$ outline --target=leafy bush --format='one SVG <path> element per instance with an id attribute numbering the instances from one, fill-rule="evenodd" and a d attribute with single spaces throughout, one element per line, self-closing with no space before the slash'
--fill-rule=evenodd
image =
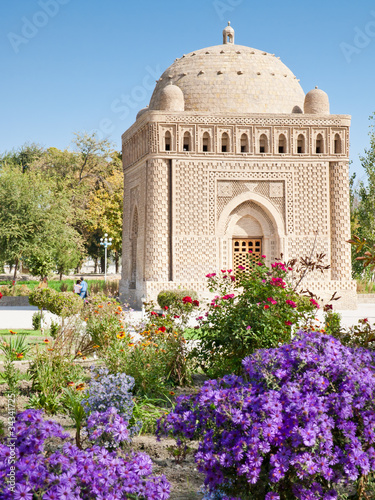
<path id="1" fill-rule="evenodd" d="M 98 349 L 103 350 L 107 348 L 111 341 L 115 340 L 117 335 L 124 331 L 124 317 L 123 310 L 116 300 L 108 298 L 102 295 L 97 295 L 89 298 L 82 313 L 82 319 L 84 319 L 86 323 L 86 332 L 90 337 L 94 345 L 96 345 Z"/>
<path id="2" fill-rule="evenodd" d="M 179 439 L 196 439 L 200 441 L 196 459 L 198 469 L 206 475 L 205 483 L 211 493 L 221 490 L 230 498 L 262 500 L 266 499 L 335 500 L 342 486 L 356 486 L 359 499 L 369 474 L 375 472 L 375 375 L 374 371 L 375 355 L 372 351 L 345 347 L 337 339 L 317 332 L 299 332 L 293 342 L 275 349 L 263 349 L 244 359 L 243 364 L 247 381 L 234 375 L 226 376 L 222 379 L 207 381 L 197 395 L 179 397 L 176 409 L 159 422 L 159 434 L 170 434 Z"/>
<path id="3" fill-rule="evenodd" d="M 79 313 L 83 306 L 83 301 L 78 295 L 71 292 L 57 292 L 50 288 L 42 288 L 40 289 L 36 288 L 30 293 L 29 298 L 30 304 L 36 306 L 41 309 L 45 309 L 59 316 L 66 317 L 77 314 Z"/>
<path id="4" fill-rule="evenodd" d="M 73 363 L 72 358 L 60 354 L 53 349 L 49 350 L 43 349 L 37 350 L 30 364 L 28 372 L 32 382 L 32 388 L 33 394 L 29 401 L 29 407 L 34 408 L 43 409 L 48 413 L 54 414 L 62 409 L 62 399 L 64 396 L 64 389 L 70 385 L 76 385 L 78 388 L 83 378 L 83 372 L 81 367 Z"/>
<path id="5" fill-rule="evenodd" d="M 319 305 L 313 298 L 302 298 L 287 284 L 288 270 L 282 262 L 273 263 L 270 270 L 264 263 L 265 255 L 250 265 L 249 273 L 240 265 L 236 273 L 232 270 L 222 270 L 219 276 L 214 273 L 207 275 L 209 288 L 211 292 L 216 294 L 210 304 L 206 316 L 199 317 L 200 325 L 199 343 L 192 353 L 193 357 L 204 371 L 212 377 L 232 373 L 242 373 L 241 360 L 259 348 L 270 348 L 289 341 L 293 329 L 314 316 L 314 312 Z"/>
<path id="6" fill-rule="evenodd" d="M 173 306 L 176 302 L 180 302 L 185 296 L 190 296 L 194 300 L 199 300 L 196 292 L 192 290 L 163 290 L 158 294 L 157 301 L 159 305 L 163 310 L 165 307 L 169 307 Z"/>
<path id="7" fill-rule="evenodd" d="M 31 290 L 26 284 L 17 284 L 15 285 L 9 284 L 7 285 L 1 285 L 0 288 L 0 293 L 5 296 L 27 296 L 30 294 Z"/>
<path id="8" fill-rule="evenodd" d="M 131 454 L 123 456 L 118 452 L 108 452 L 98 445 L 82 450 L 67 441 L 69 436 L 60 425 L 52 421 L 44 421 L 41 411 L 29 410 L 17 415 L 14 427 L 15 431 L 15 441 L 12 445 L 3 438 L 0 447 L 0 495 L 3 500 L 10 500 L 16 498 L 42 498 L 46 500 L 61 498 L 93 500 L 100 498 L 137 498 L 165 500 L 169 498 L 170 485 L 164 476 L 152 476 L 152 461 L 146 453 Z M 112 424 L 112 436 L 119 442 L 126 440 L 126 429 L 123 422 L 117 419 Z M 52 449 L 47 443 L 53 438 L 54 445 Z M 100 422 L 101 425 L 99 435 L 106 423 Z M 89 429 L 89 436 L 94 437 L 94 432 Z"/>
<path id="9" fill-rule="evenodd" d="M 32 325 L 34 330 L 40 330 L 41 326 L 41 316 L 40 312 L 35 312 L 32 317 Z"/>

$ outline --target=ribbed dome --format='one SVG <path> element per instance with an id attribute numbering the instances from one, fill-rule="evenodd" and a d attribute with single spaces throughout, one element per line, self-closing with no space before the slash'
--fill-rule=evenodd
<path id="1" fill-rule="evenodd" d="M 152 95 L 149 108 L 155 110 L 163 109 L 165 99 L 163 90 L 171 83 L 181 89 L 184 97 L 186 111 L 192 111 L 218 113 L 290 113 L 302 110 L 304 105 L 304 93 L 295 76 L 278 58 L 271 54 L 247 47 L 229 43 L 201 49 L 183 56 L 175 61 L 162 75 L 157 84 Z"/>

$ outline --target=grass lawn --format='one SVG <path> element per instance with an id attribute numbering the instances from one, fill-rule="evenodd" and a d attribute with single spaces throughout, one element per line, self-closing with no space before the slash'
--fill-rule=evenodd
<path id="1" fill-rule="evenodd" d="M 88 289 L 89 293 L 97 293 L 102 290 L 109 286 L 114 288 L 118 287 L 118 280 L 105 282 L 104 280 L 86 278 L 88 285 Z M 53 289 L 59 292 L 62 291 L 73 291 L 73 287 L 76 281 L 75 279 L 56 280 L 48 280 L 48 284 L 49 288 Z M 39 280 L 35 280 L 31 281 L 17 281 L 17 290 L 21 285 L 25 285 L 29 290 L 33 290 L 37 287 L 40 282 Z M 0 287 L 5 285 L 10 286 L 12 282 L 8 281 L 0 281 Z"/>
<path id="2" fill-rule="evenodd" d="M 22 329 L 16 330 L 12 330 L 17 332 L 17 335 L 9 333 L 9 330 L 2 329 L 0 332 L 0 342 L 4 341 L 8 343 L 10 342 L 15 343 L 20 336 L 24 335 L 26 336 L 25 340 L 31 347 L 36 344 L 45 345 L 44 340 L 49 335 L 42 335 L 40 330 L 26 330 Z M 0 361 L 4 361 L 5 357 L 0 350 Z M 27 360 L 31 357 L 27 354 L 22 360 Z"/>
<path id="3" fill-rule="evenodd" d="M 41 330 L 21 329 L 16 329 L 12 331 L 14 331 L 19 335 L 42 336 L 41 335 Z M 9 329 L 0 329 L 0 335 L 3 336 L 10 336 L 8 335 L 14 336 L 11 334 Z"/>

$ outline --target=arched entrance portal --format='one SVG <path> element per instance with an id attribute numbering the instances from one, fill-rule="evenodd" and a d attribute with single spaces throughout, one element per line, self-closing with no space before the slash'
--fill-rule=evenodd
<path id="1" fill-rule="evenodd" d="M 239 265 L 246 267 L 247 259 L 246 255 L 250 252 L 255 256 L 266 255 L 266 262 L 268 266 L 284 253 L 285 239 L 284 221 L 279 211 L 265 197 L 252 193 L 250 199 L 244 199 L 244 195 L 240 195 L 227 204 L 218 221 L 218 233 L 221 240 L 221 250 L 219 267 L 237 269 Z"/>

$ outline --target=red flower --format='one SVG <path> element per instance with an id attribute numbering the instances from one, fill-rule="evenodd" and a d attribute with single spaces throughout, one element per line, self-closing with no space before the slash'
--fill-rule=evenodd
<path id="1" fill-rule="evenodd" d="M 285 325 L 292 325 L 292 322 L 290 321 L 285 321 Z"/>
<path id="2" fill-rule="evenodd" d="M 168 310 L 168 306 L 164 306 L 164 309 L 167 310 Z"/>
<path id="3" fill-rule="evenodd" d="M 151 313 L 152 316 L 158 316 L 158 313 L 157 313 L 153 311 Z"/>
<path id="4" fill-rule="evenodd" d="M 174 315 L 175 320 L 176 319 L 180 318 L 180 316 L 178 315 Z"/>
<path id="5" fill-rule="evenodd" d="M 269 305 L 265 305 L 264 308 L 265 309 L 269 309 L 270 306 Z"/>
<path id="6" fill-rule="evenodd" d="M 0 291 L 0 300 L 3 296 L 1 292 Z"/>
<path id="7" fill-rule="evenodd" d="M 193 303 L 193 305 L 198 307 L 199 305 L 199 301 L 197 300 L 195 300 L 191 303 Z"/>
<path id="8" fill-rule="evenodd" d="M 183 297 L 182 301 L 184 304 L 188 303 L 192 303 L 192 298 L 190 296 L 187 296 Z"/>
<path id="9" fill-rule="evenodd" d="M 166 327 L 164 326 L 160 326 L 158 330 L 164 333 L 166 331 Z"/>

